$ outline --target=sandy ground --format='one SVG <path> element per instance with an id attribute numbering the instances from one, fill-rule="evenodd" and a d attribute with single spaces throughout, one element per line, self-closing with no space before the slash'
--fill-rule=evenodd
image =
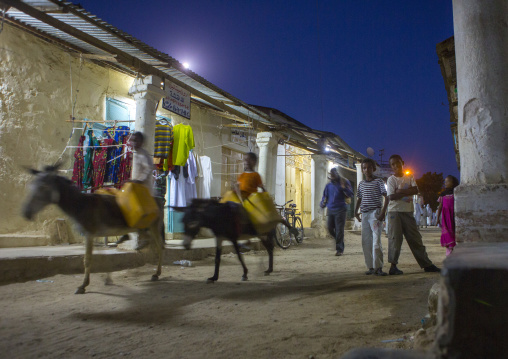
<path id="1" fill-rule="evenodd" d="M 335 257 L 331 240 L 308 240 L 303 244 L 285 251 L 276 250 L 274 274 L 264 277 L 263 271 L 267 265 L 266 252 L 250 252 L 245 257 L 249 271 L 249 282 L 240 282 L 242 271 L 236 257 L 231 254 L 223 256 L 220 280 L 214 284 L 206 284 L 205 279 L 213 274 L 213 257 L 193 263 L 193 267 L 165 266 L 160 282 L 150 282 L 149 278 L 155 269 L 153 265 L 112 273 L 113 285 L 104 285 L 105 274 L 94 274 L 86 295 L 74 295 L 74 290 L 81 282 L 81 276 L 59 275 L 41 281 L 0 286 L 0 358 L 105 358 L 127 357 L 138 358 L 297 358 L 336 358 L 354 347 L 412 348 L 411 336 L 421 325 L 421 320 L 427 312 L 428 290 L 439 278 L 438 274 L 422 272 L 405 243 L 399 265 L 405 275 L 382 277 L 366 276 L 360 235 L 349 232 L 346 236 L 346 251 L 343 257 Z M 439 245 L 439 229 L 423 229 L 422 233 L 430 258 L 439 266 L 444 259 L 444 251 Z M 402 342 L 382 343 L 382 340 L 405 338 Z M 385 261 L 388 242 L 383 238 Z"/>

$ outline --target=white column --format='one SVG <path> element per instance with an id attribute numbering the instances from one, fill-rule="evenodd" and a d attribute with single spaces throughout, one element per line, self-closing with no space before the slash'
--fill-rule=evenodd
<path id="1" fill-rule="evenodd" d="M 129 90 L 129 95 L 133 96 L 136 102 L 135 131 L 143 132 L 144 138 L 144 147 L 150 154 L 154 154 L 154 143 L 155 129 L 156 109 L 157 105 L 164 95 L 164 91 L 161 87 L 161 79 L 156 76 L 148 76 L 143 78 L 139 78 L 135 80 L 132 86 Z M 135 174 L 134 172 L 137 166 L 133 165 L 133 178 Z"/>
<path id="2" fill-rule="evenodd" d="M 363 179 L 363 175 L 361 166 L 361 162 L 358 162 L 355 164 L 356 168 L 356 189 L 358 192 L 358 187 L 360 183 Z M 354 222 L 355 221 L 354 225 L 354 229 L 356 230 L 361 229 L 361 222 L 358 221 L 355 216 Z M 356 206 L 357 197 L 355 195 L 355 198 L 352 204 L 353 205 L 355 206 L 354 208 L 356 208 Z"/>
<path id="3" fill-rule="evenodd" d="M 277 148 L 276 170 L 275 179 L 275 191 L 274 195 L 275 203 L 281 205 L 286 201 L 285 193 L 286 185 L 286 177 L 285 179 L 286 172 L 285 159 L 286 161 L 285 152 L 285 146 L 278 143 Z"/>
<path id="4" fill-rule="evenodd" d="M 149 153 L 153 155 L 154 151 L 155 121 L 156 117 L 156 108 L 159 101 L 164 96 L 164 92 L 161 87 L 161 79 L 156 76 L 149 76 L 142 78 L 137 78 L 129 90 L 129 95 L 134 97 L 136 104 L 135 131 L 143 132 L 144 138 L 144 147 Z M 148 240 L 148 238 L 142 238 L 136 233 L 129 233 L 130 240 L 119 245 L 119 249 L 137 249 L 141 240 Z M 136 176 L 137 165 L 133 163 L 132 177 Z"/>
<path id="5" fill-rule="evenodd" d="M 508 2 L 504 0 L 453 0 L 453 8 L 458 91 L 458 135 L 461 165 L 461 184 L 455 191 L 455 213 L 457 240 L 461 242 L 470 241 L 508 241 L 508 83 Z"/>
<path id="6" fill-rule="evenodd" d="M 276 138 L 274 133 L 270 132 L 261 132 L 257 134 L 256 143 L 259 149 L 258 167 L 258 171 L 263 181 L 266 190 L 272 195 L 274 194 L 275 190 L 275 173 L 274 168 L 276 164 L 274 157 L 273 149 L 277 142 Z"/>
<path id="7" fill-rule="evenodd" d="M 324 210 L 320 208 L 320 204 L 323 192 L 327 182 L 328 162 L 326 156 L 327 155 L 317 154 L 311 156 L 313 164 L 312 169 L 312 181 L 313 185 L 312 204 L 312 217 L 313 219 L 311 227 L 316 229 L 315 237 L 326 237 L 327 233 L 324 214 Z"/>

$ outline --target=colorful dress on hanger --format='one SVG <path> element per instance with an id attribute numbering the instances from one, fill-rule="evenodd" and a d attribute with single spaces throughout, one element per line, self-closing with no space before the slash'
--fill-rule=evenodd
<path id="1" fill-rule="evenodd" d="M 98 141 L 94 134 L 92 129 L 89 129 L 87 133 L 89 140 L 89 146 L 86 153 L 84 157 L 84 170 L 82 184 L 83 182 L 83 188 L 87 189 L 93 186 L 93 162 L 95 147 L 99 145 Z"/>
<path id="2" fill-rule="evenodd" d="M 95 150 L 93 165 L 93 183 L 94 187 L 91 192 L 93 192 L 97 189 L 102 187 L 104 183 L 104 179 L 107 161 L 108 147 L 100 147 Z M 102 141 L 101 146 L 108 146 L 115 142 L 111 139 L 106 139 Z"/>
<path id="3" fill-rule="evenodd" d="M 173 164 L 174 165 L 184 166 L 186 163 L 189 156 L 189 151 L 195 147 L 193 132 L 191 126 L 182 124 L 177 124 L 174 128 L 173 152 L 172 156 Z"/>
<path id="4" fill-rule="evenodd" d="M 120 188 L 123 184 L 131 178 L 132 166 L 132 160 L 133 156 L 132 151 L 132 147 L 127 145 L 129 136 L 125 136 L 122 141 L 125 146 L 123 146 L 123 154 L 121 158 L 119 170 L 118 175 L 118 181 L 115 185 L 116 188 Z"/>
<path id="5" fill-rule="evenodd" d="M 173 127 L 170 123 L 165 120 L 161 120 L 156 122 L 155 130 L 154 157 L 163 158 L 168 158 L 169 153 L 171 148 L 173 144 Z"/>
<path id="6" fill-rule="evenodd" d="M 72 182 L 77 188 L 82 189 L 83 187 L 82 178 L 83 180 L 84 166 L 83 145 L 86 137 L 83 134 L 79 139 L 78 147 L 75 152 L 74 155 L 75 160 L 73 168 Z"/>

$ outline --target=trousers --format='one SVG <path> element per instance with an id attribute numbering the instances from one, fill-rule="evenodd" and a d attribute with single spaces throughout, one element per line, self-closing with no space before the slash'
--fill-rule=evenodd
<path id="1" fill-rule="evenodd" d="M 388 222 L 388 261 L 393 264 L 397 264 L 400 255 L 403 238 L 404 236 L 414 257 L 422 269 L 433 264 L 428 257 L 420 232 L 418 230 L 415 218 L 411 212 L 388 212 L 389 221 Z"/>
<path id="2" fill-rule="evenodd" d="M 362 246 L 366 265 L 369 270 L 370 268 L 377 269 L 383 267 L 383 254 L 381 240 L 382 226 L 382 222 L 378 221 L 376 217 L 376 213 L 379 212 L 379 209 L 374 210 L 362 213 Z"/>
<path id="3" fill-rule="evenodd" d="M 327 218 L 327 222 L 328 230 L 331 236 L 334 237 L 336 245 L 336 251 L 343 253 L 344 251 L 344 233 L 346 218 L 346 213 L 348 209 L 344 208 L 339 210 L 336 214 L 328 214 Z"/>

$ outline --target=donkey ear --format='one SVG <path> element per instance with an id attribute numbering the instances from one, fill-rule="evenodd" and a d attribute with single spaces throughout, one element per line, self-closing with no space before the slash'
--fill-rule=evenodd
<path id="1" fill-rule="evenodd" d="M 26 171 L 34 175 L 36 175 L 42 171 L 40 171 L 36 170 L 32 168 L 26 166 L 22 166 Z"/>
<path id="2" fill-rule="evenodd" d="M 179 212 L 185 212 L 187 208 L 188 207 L 176 207 L 170 206 L 170 209 L 171 207 L 174 211 Z"/>

